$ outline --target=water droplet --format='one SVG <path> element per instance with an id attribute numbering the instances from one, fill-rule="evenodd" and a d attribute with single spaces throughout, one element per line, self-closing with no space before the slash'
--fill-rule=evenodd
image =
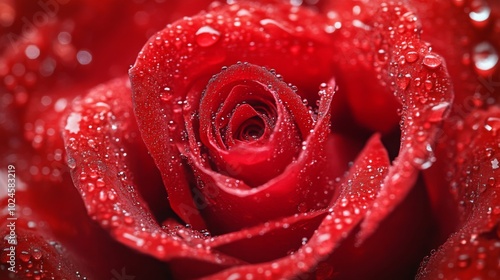
<path id="1" fill-rule="evenodd" d="M 403 77 L 402 73 L 398 78 L 396 83 L 401 90 L 405 90 L 408 86 L 411 80 L 411 75 L 409 74 L 404 75 Z"/>
<path id="2" fill-rule="evenodd" d="M 497 158 L 495 158 L 491 161 L 492 167 L 492 169 L 495 170 L 499 168 L 499 162 Z"/>
<path id="3" fill-rule="evenodd" d="M 241 273 L 234 273 L 230 275 L 227 278 L 227 280 L 235 280 L 242 279 L 242 278 L 240 274 Z"/>
<path id="4" fill-rule="evenodd" d="M 488 183 L 491 187 L 495 186 L 496 183 L 496 179 L 493 177 L 491 177 L 488 179 Z"/>
<path id="5" fill-rule="evenodd" d="M 427 90 L 431 90 L 433 88 L 433 84 L 431 80 L 425 80 L 424 83 L 424 85 Z"/>
<path id="6" fill-rule="evenodd" d="M 441 103 L 432 107 L 430 111 L 430 113 L 428 119 L 431 122 L 436 122 L 441 121 L 447 112 L 450 107 L 450 103 L 448 102 L 444 102 L 442 103 Z"/>
<path id="7" fill-rule="evenodd" d="M 500 128 L 500 118 L 494 117 L 489 117 L 485 120 L 485 124 L 484 127 L 486 130 L 492 132 L 495 136 L 496 134 L 496 133 Z"/>
<path id="8" fill-rule="evenodd" d="M 95 188 L 95 184 L 90 182 L 87 184 L 87 192 L 93 192 L 93 191 Z"/>
<path id="9" fill-rule="evenodd" d="M 38 249 L 33 249 L 32 253 L 32 257 L 36 260 L 40 260 L 42 257 L 42 252 Z"/>
<path id="10" fill-rule="evenodd" d="M 22 260 L 20 261 L 27 262 L 30 260 L 31 256 L 29 252 L 25 251 L 21 251 L 20 255 L 19 253 L 19 258 Z"/>
<path id="11" fill-rule="evenodd" d="M 80 129 L 80 122 L 82 119 L 82 117 L 80 113 L 77 113 L 73 112 L 68 116 L 67 121 L 65 128 L 67 130 L 71 133 L 79 133 Z"/>
<path id="12" fill-rule="evenodd" d="M 70 33 L 66 32 L 60 32 L 57 37 L 58 40 L 60 44 L 65 45 L 70 44 L 72 39 L 72 35 Z"/>
<path id="13" fill-rule="evenodd" d="M 308 239 L 307 237 L 303 237 L 301 241 L 301 244 L 304 245 L 307 243 Z"/>
<path id="14" fill-rule="evenodd" d="M 67 106 L 67 99 L 63 98 L 61 98 L 57 100 L 54 105 L 54 110 L 57 112 L 61 112 L 65 110 Z"/>
<path id="15" fill-rule="evenodd" d="M 430 157 L 424 158 L 415 157 L 413 160 L 413 163 L 422 170 L 425 170 L 431 167 L 435 159 L 434 157 Z"/>
<path id="16" fill-rule="evenodd" d="M 96 143 L 94 139 L 88 139 L 87 143 L 89 147 L 95 149 L 97 147 Z"/>
<path id="17" fill-rule="evenodd" d="M 70 157 L 68 157 L 67 162 L 68 167 L 72 169 L 74 169 L 76 166 L 76 160 L 74 158 Z"/>
<path id="18" fill-rule="evenodd" d="M 77 52 L 76 57 L 78 62 L 83 65 L 87 65 L 91 63 L 93 58 L 92 59 L 92 55 L 89 51 L 83 50 Z"/>
<path id="19" fill-rule="evenodd" d="M 498 54 L 494 47 L 488 42 L 481 42 L 474 47 L 472 59 L 473 59 L 476 72 L 482 76 L 486 76 L 491 75 L 494 70 L 498 64 L 499 59 Z"/>
<path id="20" fill-rule="evenodd" d="M 105 183 L 103 178 L 98 178 L 100 179 L 97 179 L 96 183 L 97 187 L 101 188 L 105 186 Z"/>
<path id="21" fill-rule="evenodd" d="M 457 263 L 460 268 L 464 268 L 468 267 L 471 263 L 471 260 L 469 255 L 465 254 L 462 254 L 458 256 L 458 261 Z"/>
<path id="22" fill-rule="evenodd" d="M 477 28 L 486 26 L 491 14 L 491 10 L 489 6 L 487 5 L 481 5 L 481 6 L 476 9 L 475 9 L 469 13 L 469 17 L 471 20 L 474 26 L 479 27 Z"/>
<path id="23" fill-rule="evenodd" d="M 216 30 L 209 26 L 202 26 L 196 33 L 196 43 L 202 47 L 208 47 L 213 45 L 219 40 L 220 36 L 220 32 Z"/>
<path id="24" fill-rule="evenodd" d="M 383 49 L 379 49 L 377 52 L 377 59 L 381 62 L 385 62 L 388 58 L 388 56 L 385 50 Z"/>
<path id="25" fill-rule="evenodd" d="M 298 210 L 300 213 L 304 213 L 308 210 L 307 203 L 303 202 L 298 205 Z"/>
<path id="26" fill-rule="evenodd" d="M 439 67 L 442 63 L 439 57 L 436 56 L 431 54 L 429 54 L 425 56 L 422 63 L 427 67 L 431 69 L 435 69 Z"/>
<path id="27" fill-rule="evenodd" d="M 171 120 L 167 123 L 169 124 L 167 125 L 169 130 L 172 132 L 174 132 L 177 128 L 177 126 L 173 120 Z"/>
<path id="28" fill-rule="evenodd" d="M 272 19 L 263 19 L 259 22 L 262 26 L 266 27 L 271 26 L 275 26 L 284 31 L 291 34 L 292 33 L 293 33 L 292 31 L 280 23 Z"/>
<path id="29" fill-rule="evenodd" d="M 128 232 L 124 232 L 126 233 L 123 233 L 122 237 L 129 240 L 133 242 L 139 247 L 143 246 L 145 244 L 145 240 L 129 233 Z"/>
<path id="30" fill-rule="evenodd" d="M 25 50 L 25 54 L 28 58 L 33 60 L 38 58 L 40 54 L 40 49 L 35 45 L 28 45 Z"/>
<path id="31" fill-rule="evenodd" d="M 102 102 L 98 102 L 93 105 L 97 112 L 101 113 L 108 112 L 111 108 L 108 103 Z"/>
<path id="32" fill-rule="evenodd" d="M 99 193 L 99 199 L 101 202 L 105 202 L 107 199 L 107 195 L 105 191 L 103 190 L 102 189 Z"/>
<path id="33" fill-rule="evenodd" d="M 419 59 L 419 54 L 415 51 L 408 51 L 405 56 L 406 61 L 410 63 L 412 63 Z"/>
<path id="34" fill-rule="evenodd" d="M 415 166 L 420 169 L 423 170 L 430 168 L 436 160 L 433 150 L 430 144 L 427 144 L 422 147 L 414 148 L 410 148 L 409 153 L 413 155 L 413 161 L 412 161 Z"/>
<path id="35" fill-rule="evenodd" d="M 421 84 L 421 79 L 419 78 L 415 78 L 415 80 L 414 81 L 416 86 L 419 87 Z"/>

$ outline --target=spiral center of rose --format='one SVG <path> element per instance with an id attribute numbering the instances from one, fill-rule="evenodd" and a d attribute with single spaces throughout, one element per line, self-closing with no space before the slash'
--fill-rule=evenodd
<path id="1" fill-rule="evenodd" d="M 219 173 L 229 177 L 244 181 L 247 186 L 258 187 L 280 174 L 299 153 L 303 140 L 301 131 L 297 127 L 293 110 L 304 104 L 294 91 L 269 71 L 259 66 L 247 64 L 236 64 L 216 75 L 209 83 L 200 104 L 200 134 L 202 142 L 207 148 L 208 161 L 213 169 Z"/>
<path id="2" fill-rule="evenodd" d="M 275 126 L 276 117 L 276 105 L 266 94 L 261 92 L 260 85 L 236 85 L 231 89 L 226 101 L 215 116 L 213 121 L 221 137 L 222 142 L 220 144 L 228 149 L 236 145 L 244 143 L 263 141 L 269 137 Z"/>
<path id="3" fill-rule="evenodd" d="M 265 124 L 262 118 L 258 117 L 254 117 L 247 120 L 239 127 L 237 133 L 232 137 L 234 138 L 245 141 L 252 141 L 257 140 L 264 134 L 265 128 Z"/>

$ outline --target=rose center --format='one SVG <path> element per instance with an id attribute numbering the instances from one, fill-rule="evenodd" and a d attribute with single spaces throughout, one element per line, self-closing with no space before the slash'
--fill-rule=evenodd
<path id="1" fill-rule="evenodd" d="M 206 162 L 210 164 L 210 168 L 222 175 L 243 182 L 242 188 L 255 187 L 261 186 L 281 174 L 300 152 L 303 141 L 302 135 L 306 135 L 310 128 L 305 128 L 308 121 L 311 117 L 298 95 L 289 87 L 272 73 L 258 66 L 246 64 L 236 64 L 223 71 L 211 79 L 205 90 L 204 95 L 200 103 L 199 117 L 200 123 L 199 128 L 201 141 L 206 147 Z M 300 118 L 301 122 L 306 124 L 298 127 L 296 121 L 296 117 Z"/>
<path id="2" fill-rule="evenodd" d="M 243 124 L 238 130 L 234 138 L 245 141 L 251 141 L 258 140 L 264 133 L 265 129 L 265 125 L 263 120 L 259 117 L 253 117 L 253 118 L 246 120 Z"/>
<path id="3" fill-rule="evenodd" d="M 218 127 L 221 138 L 222 145 L 229 149 L 237 145 L 244 143 L 264 141 L 269 138 L 273 131 L 277 117 L 275 100 L 257 84 L 243 85 L 239 84 L 232 87 L 226 101 L 221 107 L 219 113 L 214 116 L 214 125 Z"/>

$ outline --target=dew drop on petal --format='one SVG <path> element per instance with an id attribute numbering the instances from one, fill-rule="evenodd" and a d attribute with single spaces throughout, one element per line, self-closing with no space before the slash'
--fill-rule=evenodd
<path id="1" fill-rule="evenodd" d="M 398 86 L 401 90 L 405 90 L 408 86 L 411 80 L 411 75 L 409 74 L 405 74 L 407 75 L 402 75 L 399 77 L 398 78 L 396 82 Z"/>
<path id="2" fill-rule="evenodd" d="M 422 170 L 424 170 L 430 168 L 436 160 L 433 150 L 430 144 L 426 144 L 424 149 L 415 149 L 411 148 L 411 154 L 413 154 L 413 164 L 418 168 Z"/>
<path id="3" fill-rule="evenodd" d="M 468 267 L 471 263 L 471 259 L 469 255 L 465 254 L 462 254 L 458 256 L 458 261 L 457 263 L 460 268 L 464 268 Z"/>
<path id="4" fill-rule="evenodd" d="M 405 56 L 406 61 L 410 63 L 414 62 L 419 59 L 419 54 L 415 51 L 408 51 Z"/>
<path id="5" fill-rule="evenodd" d="M 74 169 L 76 166 L 76 162 L 74 158 L 69 157 L 67 160 L 67 164 L 69 168 Z"/>
<path id="6" fill-rule="evenodd" d="M 424 83 L 424 85 L 427 90 L 431 90 L 433 87 L 433 82 L 430 80 L 425 80 Z"/>
<path id="7" fill-rule="evenodd" d="M 21 251 L 19 255 L 19 258 L 22 260 L 20 261 L 27 262 L 30 260 L 31 256 L 29 253 L 30 252 L 22 251 Z"/>
<path id="8" fill-rule="evenodd" d="M 489 19 L 491 14 L 491 10 L 489 6 L 487 5 L 481 5 L 481 6 L 476 9 L 475 9 L 469 13 L 469 17 L 475 27 L 484 27 L 487 23 Z"/>
<path id="9" fill-rule="evenodd" d="M 42 257 L 42 252 L 38 249 L 33 249 L 32 254 L 31 254 L 34 259 L 36 260 L 40 260 Z"/>
<path id="10" fill-rule="evenodd" d="M 101 202 L 105 202 L 107 199 L 107 195 L 105 191 L 103 190 L 102 189 L 99 193 L 99 199 Z"/>
<path id="11" fill-rule="evenodd" d="M 284 31 L 291 34 L 293 32 L 286 27 L 280 23 L 272 19 L 263 19 L 259 22 L 262 26 L 266 27 L 271 26 L 275 26 Z"/>
<path id="12" fill-rule="evenodd" d="M 213 45 L 219 40 L 220 36 L 220 32 L 216 30 L 209 26 L 204 26 L 199 29 L 198 30 L 195 35 L 197 44 L 202 47 L 208 47 Z"/>
<path id="13" fill-rule="evenodd" d="M 76 55 L 77 61 L 82 65 L 87 65 L 91 63 L 93 58 L 92 59 L 92 55 L 89 51 L 83 50 L 79 51 L 78 51 Z"/>
<path id="14" fill-rule="evenodd" d="M 28 58 L 33 60 L 39 57 L 40 53 L 40 49 L 35 45 L 28 45 L 25 50 L 25 54 Z"/>
<path id="15" fill-rule="evenodd" d="M 143 246 L 145 244 L 145 240 L 129 233 L 128 232 L 124 232 L 126 233 L 123 233 L 122 237 L 129 240 L 133 242 L 139 247 Z"/>
<path id="16" fill-rule="evenodd" d="M 450 103 L 448 102 L 444 102 L 442 103 L 441 103 L 432 107 L 430 111 L 430 116 L 429 114 L 428 120 L 431 122 L 437 122 L 442 120 L 445 114 L 448 110 L 450 107 Z"/>
<path id="17" fill-rule="evenodd" d="M 499 164 L 499 160 L 496 158 L 495 158 L 491 161 L 492 169 L 494 170 L 498 169 L 500 167 Z"/>
<path id="18" fill-rule="evenodd" d="M 442 63 L 439 57 L 436 56 L 431 54 L 429 54 L 425 56 L 422 63 L 427 67 L 431 69 L 435 69 L 439 67 L 441 64 Z"/>
<path id="19" fill-rule="evenodd" d="M 54 105 L 54 110 L 57 112 L 61 112 L 65 110 L 67 106 L 68 102 L 67 99 L 63 98 L 61 98 L 57 100 Z"/>
<path id="20" fill-rule="evenodd" d="M 229 280 L 233 280 L 242 279 L 241 275 L 238 273 L 234 273 L 230 275 L 229 275 L 227 279 Z"/>
<path id="21" fill-rule="evenodd" d="M 496 183 L 496 179 L 493 177 L 491 177 L 488 179 L 488 183 L 491 187 L 495 186 Z"/>
<path id="22" fill-rule="evenodd" d="M 473 59 L 475 68 L 477 73 L 483 76 L 487 76 L 491 74 L 494 70 L 498 64 L 499 59 L 498 54 L 494 47 L 488 42 L 481 42 L 474 47 L 472 58 Z"/>
<path id="23" fill-rule="evenodd" d="M 71 133 L 79 133 L 80 129 L 80 122 L 82 119 L 82 117 L 80 113 L 77 113 L 73 112 L 68 116 L 67 121 L 65 128 L 67 130 Z"/>

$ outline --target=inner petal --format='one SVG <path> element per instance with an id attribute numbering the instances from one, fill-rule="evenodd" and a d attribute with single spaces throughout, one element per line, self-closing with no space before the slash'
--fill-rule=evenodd
<path id="1" fill-rule="evenodd" d="M 216 138 L 220 147 L 228 148 L 234 145 L 236 141 L 242 141 L 246 142 L 258 140 L 268 131 L 267 136 L 270 136 L 270 132 L 274 126 L 277 118 L 276 105 L 273 96 L 262 90 L 260 85 L 253 85 L 250 81 L 250 85 L 242 84 L 237 84 L 232 87 L 228 96 L 215 116 L 215 130 Z M 244 135 L 248 132 L 253 135 Z M 256 117 L 251 121 L 248 119 Z"/>
<path id="2" fill-rule="evenodd" d="M 254 117 L 250 119 L 247 119 L 242 125 L 238 127 L 237 131 L 234 135 L 235 138 L 242 141 L 248 141 L 248 142 L 252 141 L 257 140 L 264 134 L 266 127 L 265 123 L 261 117 L 260 116 L 258 117 Z"/>
<path id="3" fill-rule="evenodd" d="M 220 173 L 242 181 L 249 186 L 258 187 L 280 174 L 286 167 L 299 154 L 302 141 L 302 128 L 309 124 L 310 115 L 302 103 L 301 99 L 288 87 L 281 87 L 274 88 L 274 75 L 259 66 L 238 64 L 225 70 L 211 80 L 200 103 L 200 140 L 207 147 L 205 151 L 211 168 Z M 295 96 L 297 102 L 300 106 L 293 106 L 282 101 L 284 96 L 286 100 L 290 96 Z M 295 115 L 301 116 L 305 113 L 305 117 L 300 119 L 302 126 L 298 127 Z"/>
<path id="4" fill-rule="evenodd" d="M 225 143 L 228 148 L 230 148 L 236 144 L 246 143 L 247 144 L 258 144 L 270 137 L 274 125 L 268 117 L 256 111 L 254 107 L 248 104 L 244 104 L 238 106 L 234 111 L 230 118 L 224 137 Z"/>

